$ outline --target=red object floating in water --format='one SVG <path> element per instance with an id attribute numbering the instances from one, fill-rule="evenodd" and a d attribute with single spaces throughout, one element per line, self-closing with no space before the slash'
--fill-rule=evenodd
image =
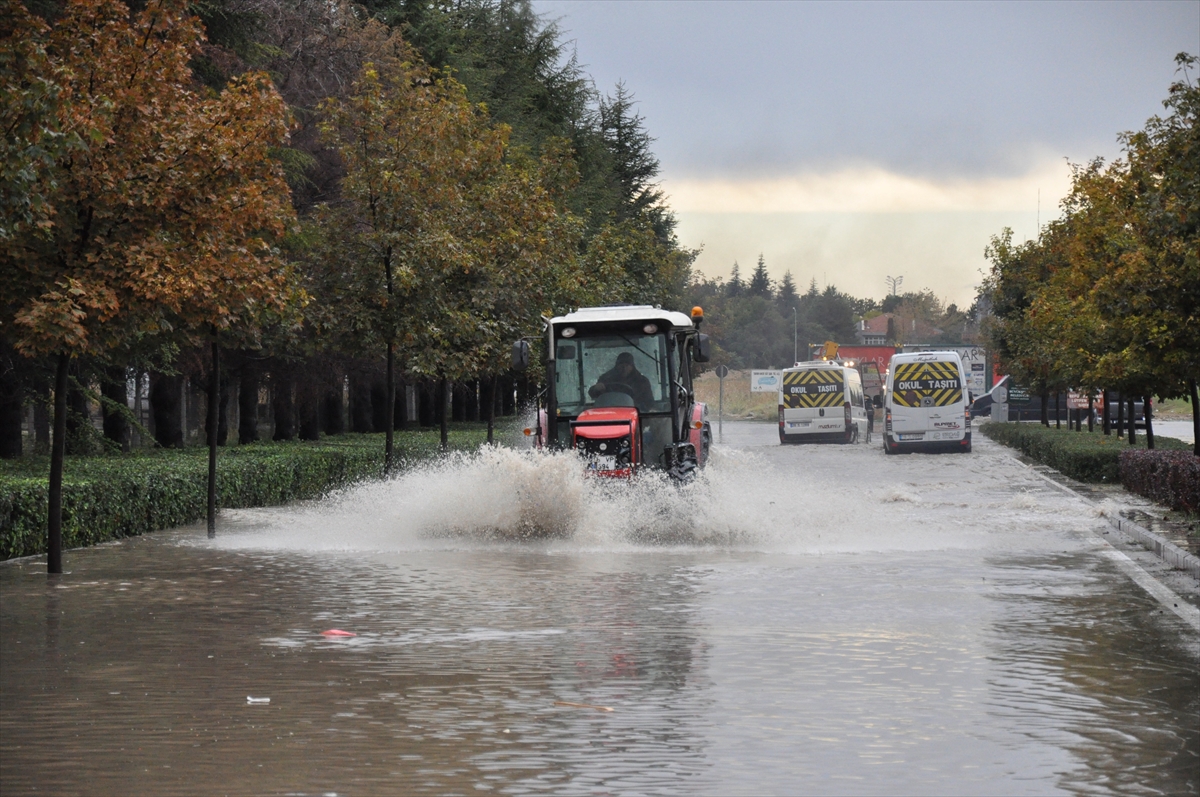
<path id="1" fill-rule="evenodd" d="M 357 635 L 354 633 L 338 629 L 332 629 L 321 632 L 321 636 L 334 637 L 353 637 Z"/>

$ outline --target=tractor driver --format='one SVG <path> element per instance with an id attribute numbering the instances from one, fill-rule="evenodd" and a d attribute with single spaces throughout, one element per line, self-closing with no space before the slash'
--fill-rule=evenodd
<path id="1" fill-rule="evenodd" d="M 606 392 L 619 392 L 629 394 L 639 410 L 646 411 L 654 401 L 650 381 L 636 369 L 632 352 L 623 352 L 618 355 L 614 367 L 600 376 L 596 384 L 590 388 L 589 394 L 593 399 Z"/>

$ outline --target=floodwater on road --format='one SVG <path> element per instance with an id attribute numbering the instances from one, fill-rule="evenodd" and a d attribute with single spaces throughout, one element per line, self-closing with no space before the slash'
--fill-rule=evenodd
<path id="1" fill-rule="evenodd" d="M 878 446 L 778 446 L 773 424 L 728 424 L 704 477 L 682 490 L 649 478 L 630 485 L 583 479 L 572 459 L 505 450 L 457 458 L 309 505 L 222 513 L 216 541 L 195 526 L 67 553 L 65 576 L 47 579 L 42 558 L 0 565 L 0 791 L 4 794 L 643 794 L 1200 794 L 1200 671 L 1196 633 L 1127 578 L 1104 552 L 1102 519 L 978 436 L 974 454 L 885 456 Z"/>

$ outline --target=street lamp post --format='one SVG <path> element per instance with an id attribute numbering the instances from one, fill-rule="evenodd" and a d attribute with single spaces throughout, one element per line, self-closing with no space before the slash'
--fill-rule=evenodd
<path id="1" fill-rule="evenodd" d="M 794 350 L 793 363 L 798 362 L 798 327 L 797 322 L 798 316 L 796 307 L 793 307 L 794 321 Z"/>

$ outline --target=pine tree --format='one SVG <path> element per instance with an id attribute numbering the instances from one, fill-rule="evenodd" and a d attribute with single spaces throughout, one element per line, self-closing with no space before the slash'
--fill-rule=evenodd
<path id="1" fill-rule="evenodd" d="M 748 295 L 757 296 L 767 299 L 771 299 L 774 294 L 772 282 L 767 272 L 763 255 L 760 254 L 748 286 Z"/>
<path id="2" fill-rule="evenodd" d="M 601 100 L 599 110 L 600 130 L 612 162 L 612 175 L 619 197 L 619 204 L 616 210 L 618 220 L 644 218 L 650 220 L 659 236 L 665 238 L 671 234 L 675 222 L 662 205 L 663 193 L 653 181 L 660 171 L 659 161 L 650 148 L 654 140 L 645 129 L 644 120 L 634 109 L 635 99 L 622 82 L 617 82 L 614 94 Z"/>
<path id="3" fill-rule="evenodd" d="M 777 301 L 780 308 L 788 311 L 795 306 L 799 298 L 793 278 L 789 269 L 785 273 L 779 284 L 777 295 Z"/>
<path id="4" fill-rule="evenodd" d="M 730 298 L 738 297 L 744 294 L 745 290 L 745 284 L 740 277 L 740 269 L 738 264 L 735 260 L 732 270 L 730 279 L 726 286 L 726 296 Z"/>

